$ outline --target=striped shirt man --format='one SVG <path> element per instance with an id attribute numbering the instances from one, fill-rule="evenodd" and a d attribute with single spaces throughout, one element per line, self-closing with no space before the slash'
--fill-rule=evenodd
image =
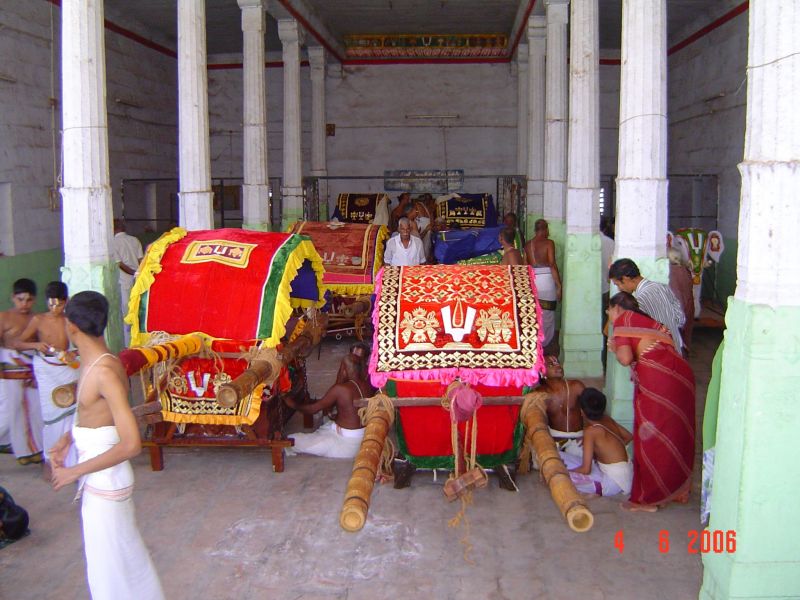
<path id="1" fill-rule="evenodd" d="M 655 320 L 666 326 L 672 335 L 675 347 L 680 355 L 682 348 L 682 340 L 679 329 L 684 325 L 686 317 L 681 305 L 668 285 L 642 278 L 633 293 L 642 311 Z"/>

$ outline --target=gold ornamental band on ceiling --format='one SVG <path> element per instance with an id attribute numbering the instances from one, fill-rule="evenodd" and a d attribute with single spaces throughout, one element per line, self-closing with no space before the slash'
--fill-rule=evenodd
<path id="1" fill-rule="evenodd" d="M 508 53 L 509 36 L 505 34 L 370 34 L 366 35 L 344 35 L 346 56 L 350 58 L 440 58 L 503 57 Z"/>

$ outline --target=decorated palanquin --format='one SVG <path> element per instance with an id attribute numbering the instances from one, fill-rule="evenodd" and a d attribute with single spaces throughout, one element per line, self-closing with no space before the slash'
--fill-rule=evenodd
<path id="1" fill-rule="evenodd" d="M 183 445 L 261 446 L 271 448 L 274 470 L 283 469 L 283 449 L 293 443 L 282 436 L 282 428 L 291 413 L 281 398 L 292 394 L 300 403 L 307 399 L 304 358 L 318 339 L 321 318 L 315 308 L 322 306 L 322 260 L 306 236 L 227 229 L 188 232 L 176 227 L 150 245 L 133 288 L 126 321 L 131 325 L 132 347 L 119 355 L 129 374 L 140 372 L 145 394 L 159 410 L 150 419 L 144 442 L 151 450 L 152 467 L 157 470 L 163 468 L 162 446 Z M 296 308 L 307 309 L 300 317 L 291 317 Z M 316 339 L 309 339 L 309 332 L 316 332 Z"/>
<path id="2" fill-rule="evenodd" d="M 528 267 L 486 266 L 385 267 L 379 284 L 378 299 L 374 313 L 375 337 L 369 371 L 374 385 L 385 390 L 389 396 L 441 398 L 450 384 L 456 379 L 474 386 L 483 397 L 521 395 L 523 387 L 536 385 L 543 366 L 533 274 Z M 416 468 L 453 468 L 449 413 L 438 406 L 398 407 L 396 430 L 401 453 Z M 519 405 L 513 406 L 486 406 L 477 411 L 477 455 L 482 467 L 495 467 L 516 462 L 522 439 L 522 427 L 519 421 Z M 459 423 L 462 433 L 467 423 Z"/>
<path id="3" fill-rule="evenodd" d="M 384 193 L 340 193 L 337 199 L 332 218 L 341 222 L 383 225 L 389 225 L 389 196 Z"/>
<path id="4" fill-rule="evenodd" d="M 382 266 L 385 244 L 389 236 L 387 226 L 373 224 L 300 221 L 292 225 L 290 232 L 309 237 L 322 258 L 324 268 L 323 283 L 326 290 L 326 305 L 323 309 L 329 315 L 327 332 L 340 338 L 344 334 L 354 334 L 359 340 L 363 339 L 364 327 L 369 324 L 375 279 Z"/>
<path id="5" fill-rule="evenodd" d="M 541 473 L 563 515 L 575 532 L 591 529 L 592 516 L 577 493 L 548 430 L 543 392 L 524 393 L 538 385 L 544 367 L 539 324 L 540 316 L 533 269 L 527 266 L 483 265 L 438 265 L 410 267 L 384 267 L 376 284 L 376 305 L 373 312 L 374 340 L 369 365 L 370 381 L 381 391 L 367 402 L 363 416 L 365 431 L 346 492 L 339 523 L 346 531 L 357 531 L 364 525 L 377 472 L 384 473 L 394 454 L 387 434 L 393 425 L 398 440 L 398 454 L 393 463 L 394 488 L 406 487 L 416 469 L 446 469 L 451 472 L 442 489 L 448 500 L 462 499 L 462 511 L 471 492 L 487 484 L 486 469 L 494 469 L 503 488 L 517 490 L 514 478 L 517 462 L 524 472 L 531 452 L 535 451 Z"/>
<path id="6" fill-rule="evenodd" d="M 693 290 L 695 318 L 700 318 L 701 307 L 703 271 L 713 263 L 718 263 L 724 250 L 724 243 L 721 233 L 715 230 L 707 232 L 698 228 L 683 228 L 677 230 L 675 235 L 668 231 L 668 245 L 679 250 L 685 262 L 690 263 L 693 277 Z"/>
<path id="7" fill-rule="evenodd" d="M 448 227 L 457 227 L 462 229 L 478 227 L 493 227 L 497 225 L 497 214 L 492 194 L 464 194 L 452 194 L 446 197 L 437 198 L 436 209 L 436 217 L 444 219 Z"/>

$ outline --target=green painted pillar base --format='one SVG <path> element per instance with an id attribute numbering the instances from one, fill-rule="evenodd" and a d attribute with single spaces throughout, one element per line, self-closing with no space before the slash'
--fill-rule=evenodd
<path id="1" fill-rule="evenodd" d="M 304 216 L 302 208 L 290 210 L 285 208 L 282 215 L 281 226 L 281 231 L 286 232 L 290 226 L 294 224 L 295 222 L 303 220 Z"/>
<path id="2" fill-rule="evenodd" d="M 622 365 L 617 361 L 613 353 L 609 353 L 607 363 L 605 394 L 608 400 L 608 411 L 611 417 L 630 430 L 633 425 L 633 385 L 630 379 L 630 368 Z M 637 258 L 632 258 L 639 268 L 641 273 L 645 278 L 663 283 L 668 283 L 669 277 L 669 263 L 667 259 Z M 612 296 L 618 291 L 612 284 L 610 295 Z M 609 335 L 614 329 L 609 324 Z"/>
<path id="3" fill-rule="evenodd" d="M 119 352 L 124 346 L 121 314 L 120 309 L 119 268 L 116 261 L 102 264 L 68 264 L 62 267 L 62 280 L 67 286 L 71 297 L 81 291 L 92 290 L 101 293 L 107 298 L 109 305 L 109 315 L 105 338 L 110 349 L 114 352 Z"/>
<path id="4" fill-rule="evenodd" d="M 242 228 L 244 230 L 266 232 L 271 231 L 271 227 L 269 223 L 244 223 L 243 221 Z"/>
<path id="5" fill-rule="evenodd" d="M 600 241 L 599 234 L 584 233 L 582 234 L 568 234 L 566 238 L 565 264 L 563 274 L 563 320 L 560 339 L 562 358 L 565 374 L 569 377 L 602 377 L 601 353 L 603 341 L 601 328 L 600 257 Z"/>
<path id="6" fill-rule="evenodd" d="M 704 575 L 700 599 L 752 598 L 800 598 L 800 513 L 799 509 L 800 484 L 795 454 L 800 423 L 797 398 L 800 385 L 800 343 L 800 307 L 780 307 L 775 309 L 730 298 L 726 315 L 725 346 L 723 356 L 710 523 L 709 530 L 736 531 L 736 552 L 708 553 L 703 555 Z"/>

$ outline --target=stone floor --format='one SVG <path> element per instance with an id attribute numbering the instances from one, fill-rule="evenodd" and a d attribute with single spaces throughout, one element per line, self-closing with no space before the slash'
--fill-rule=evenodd
<path id="1" fill-rule="evenodd" d="M 351 465 L 348 461 L 299 456 L 287 458 L 286 472 L 273 474 L 267 452 L 241 449 L 165 450 L 165 471 L 151 472 L 146 454 L 134 460 L 137 483 L 135 496 L 140 530 L 154 558 L 168 598 L 304 600 L 319 599 L 547 599 L 554 598 L 668 600 L 697 598 L 702 576 L 701 558 L 687 552 L 687 532 L 698 528 L 699 464 L 696 460 L 695 492 L 689 505 L 674 505 L 655 514 L 625 513 L 619 507 L 619 499 L 596 499 L 590 505 L 596 519 L 592 530 L 582 535 L 570 532 L 537 475 L 520 477 L 518 494 L 498 489 L 496 480 L 476 494 L 468 512 L 472 562 L 465 562 L 461 539 L 466 530 L 447 527 L 458 507 L 445 501 L 439 484 L 428 474 L 417 474 L 410 489 L 395 490 L 389 485 L 376 488 L 366 526 L 357 534 L 346 533 L 338 526 L 338 516 Z M 31 535 L 0 551 L 0 599 L 24 600 L 87 598 L 79 512 L 68 489 L 55 494 L 39 477 L 36 467 L 18 467 L 10 456 L 0 455 L 0 483 L 31 513 Z M 327 341 L 322 348 L 322 360 L 309 360 L 309 381 L 315 396 L 328 387 L 348 342 Z M 719 331 L 699 330 L 692 362 L 697 376 L 699 423 L 712 355 L 721 337 Z M 659 552 L 659 534 L 669 534 L 669 552 Z M 616 533 L 624 534 L 624 551 L 614 547 Z"/>

